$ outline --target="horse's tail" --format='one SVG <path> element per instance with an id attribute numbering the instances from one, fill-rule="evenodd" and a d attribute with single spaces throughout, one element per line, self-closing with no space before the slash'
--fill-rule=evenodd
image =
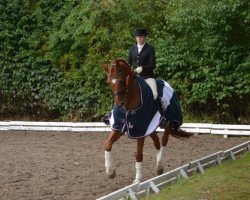
<path id="1" fill-rule="evenodd" d="M 195 136 L 197 136 L 197 133 L 187 132 L 179 128 L 180 129 L 170 131 L 172 132 L 171 135 L 176 138 L 180 139 L 189 138 Z"/>

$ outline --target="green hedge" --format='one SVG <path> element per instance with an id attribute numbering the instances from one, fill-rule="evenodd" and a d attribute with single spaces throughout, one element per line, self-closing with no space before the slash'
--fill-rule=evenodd
<path id="1" fill-rule="evenodd" d="M 142 26 L 149 28 L 149 42 L 155 46 L 157 55 L 157 66 L 156 73 L 159 78 L 169 81 L 175 88 L 181 99 L 185 116 L 191 116 L 190 120 L 197 118 L 202 122 L 235 123 L 249 123 L 249 80 L 250 58 L 249 54 L 250 40 L 250 17 L 249 2 L 245 0 L 199 1 L 160 1 L 143 0 L 138 3 L 132 0 L 116 1 L 61 1 L 39 0 L 35 1 L 21 0 L 8 1 L 4 0 L 0 2 L 0 101 L 1 105 L 0 112 L 1 117 L 35 117 L 39 119 L 76 120 L 88 121 L 97 120 L 111 108 L 112 97 L 106 83 L 106 77 L 100 68 L 100 62 L 108 63 L 118 57 L 127 58 L 127 50 L 134 42 L 133 32 L 135 27 Z"/>

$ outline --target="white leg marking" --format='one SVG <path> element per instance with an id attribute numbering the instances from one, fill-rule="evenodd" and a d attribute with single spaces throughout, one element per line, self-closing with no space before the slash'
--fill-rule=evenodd
<path id="1" fill-rule="evenodd" d="M 166 147 L 162 146 L 161 147 L 160 149 L 157 153 L 157 166 L 162 166 L 165 158 L 165 151 Z"/>
<path id="2" fill-rule="evenodd" d="M 109 177 L 110 178 L 114 178 L 115 176 L 115 170 L 113 168 L 113 164 L 112 159 L 111 152 L 105 151 L 105 161 L 106 173 Z"/>
<path id="3" fill-rule="evenodd" d="M 135 166 L 136 172 L 136 176 L 134 182 L 135 183 L 139 183 L 141 181 L 142 175 L 142 162 L 136 162 Z"/>
<path id="4" fill-rule="evenodd" d="M 112 168 L 112 163 L 111 152 L 105 151 L 105 167 L 108 168 Z"/>

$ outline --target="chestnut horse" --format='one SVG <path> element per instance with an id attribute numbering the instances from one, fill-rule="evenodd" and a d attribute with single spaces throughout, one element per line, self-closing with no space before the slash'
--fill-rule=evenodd
<path id="1" fill-rule="evenodd" d="M 113 94 L 114 98 L 114 107 L 122 110 L 125 112 L 127 112 L 135 110 L 142 105 L 141 92 L 141 88 L 138 82 L 138 78 L 133 72 L 131 68 L 125 60 L 121 59 L 117 59 L 112 61 L 110 66 L 102 64 L 102 68 L 107 74 L 107 82 Z M 178 138 L 188 138 L 194 135 L 193 133 L 189 133 L 182 130 L 178 127 L 177 129 L 172 127 L 171 123 L 167 123 L 169 124 L 164 128 L 164 132 L 161 141 L 161 143 L 155 129 L 151 133 L 147 135 L 152 139 L 157 152 L 156 161 L 156 174 L 159 175 L 164 172 L 164 165 L 163 167 L 165 153 L 165 149 L 169 139 L 170 134 L 171 135 Z M 112 159 L 111 152 L 112 146 L 124 133 L 128 131 L 129 125 L 125 131 L 111 126 L 112 130 L 104 144 L 105 154 L 105 162 L 106 172 L 109 178 L 114 178 L 116 175 L 115 170 Z M 147 136 L 137 137 L 137 150 L 135 155 L 136 159 L 135 170 L 136 168 L 136 174 L 135 178 L 134 183 L 140 182 L 142 178 L 142 172 L 143 150 L 145 138 Z"/>

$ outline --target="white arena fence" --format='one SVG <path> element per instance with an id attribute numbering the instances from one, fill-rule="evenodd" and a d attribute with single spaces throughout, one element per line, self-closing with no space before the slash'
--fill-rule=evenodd
<path id="1" fill-rule="evenodd" d="M 94 132 L 111 131 L 110 127 L 101 122 L 42 122 L 20 121 L 0 121 L 0 130 L 17 131 L 58 131 L 81 132 Z M 184 130 L 201 134 L 214 134 L 222 135 L 226 138 L 228 135 L 245 136 L 250 136 L 250 125 L 236 125 L 220 124 L 198 123 L 185 123 L 180 127 Z M 159 128 L 158 127 L 157 131 L 161 132 L 164 130 Z"/>
<path id="2" fill-rule="evenodd" d="M 157 176 L 144 182 L 138 183 L 133 184 L 116 191 L 107 195 L 97 199 L 98 200 L 120 200 L 129 199 L 136 200 L 139 198 L 145 197 L 148 193 L 159 193 L 162 188 L 174 183 L 179 177 L 183 177 L 183 178 L 187 179 L 193 174 L 197 172 L 203 174 L 204 174 L 206 169 L 216 165 L 220 165 L 224 160 L 231 159 L 235 160 L 237 156 L 246 152 L 246 151 L 250 151 L 250 140 L 244 143 L 234 147 L 225 151 L 221 151 L 191 162 L 187 164 L 165 173 L 159 176 Z"/>

